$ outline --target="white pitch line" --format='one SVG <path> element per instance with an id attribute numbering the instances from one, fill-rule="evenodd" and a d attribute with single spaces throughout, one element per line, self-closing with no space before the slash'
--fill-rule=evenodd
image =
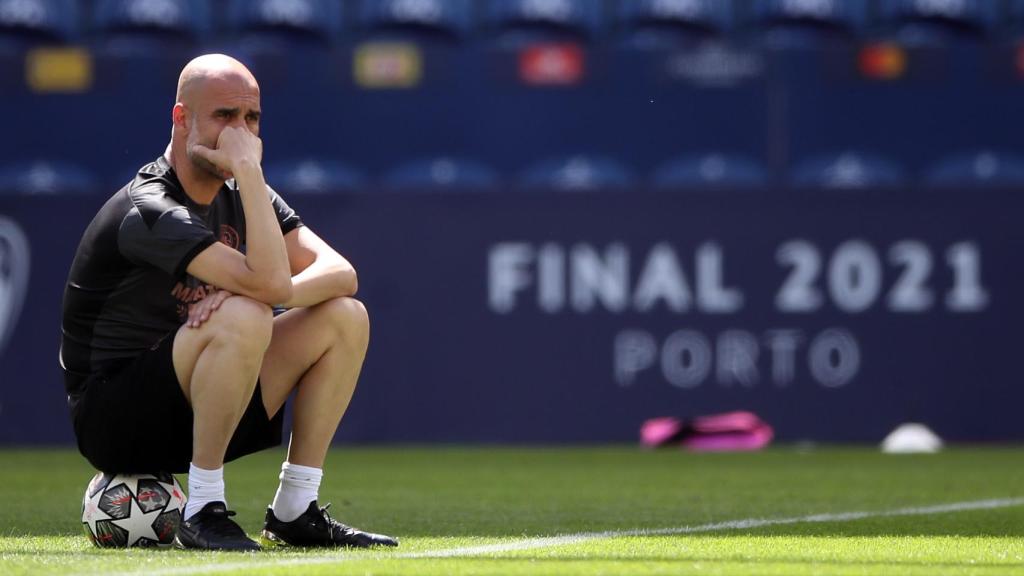
<path id="1" fill-rule="evenodd" d="M 808 523 L 847 522 L 870 518 L 917 516 L 1005 508 L 1024 505 L 1024 498 L 1007 498 L 963 502 L 877 511 L 856 511 L 837 513 L 827 513 L 785 518 L 752 518 L 689 526 L 654 529 L 642 529 L 578 533 L 492 544 L 404 553 L 352 554 L 339 553 L 339 555 L 210 564 L 203 566 L 187 566 L 162 568 L 146 568 L 142 570 L 116 573 L 125 576 L 144 574 L 159 576 L 177 576 L 292 566 L 305 566 L 363 560 L 452 558 L 469 557 L 562 546 L 597 540 L 614 538 L 693 534 L 732 530 L 743 530 L 772 526 Z"/>

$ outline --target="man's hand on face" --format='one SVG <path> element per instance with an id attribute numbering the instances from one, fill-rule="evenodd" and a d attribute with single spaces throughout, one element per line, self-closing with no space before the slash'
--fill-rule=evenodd
<path id="1" fill-rule="evenodd" d="M 244 165 L 256 166 L 260 165 L 262 158 L 262 141 L 246 127 L 229 127 L 224 128 L 219 135 L 216 149 L 211 149 L 198 143 L 193 146 L 193 152 L 211 163 L 223 172 L 223 176 L 230 178 Z"/>
<path id="2" fill-rule="evenodd" d="M 212 313 L 219 309 L 222 303 L 234 294 L 224 290 L 217 290 L 204 298 L 204 299 L 189 306 L 189 316 L 186 322 L 186 326 L 190 328 L 198 328 L 211 317 Z"/>

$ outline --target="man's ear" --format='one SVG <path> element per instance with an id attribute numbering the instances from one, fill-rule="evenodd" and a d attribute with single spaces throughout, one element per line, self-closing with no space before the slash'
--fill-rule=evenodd
<path id="1" fill-rule="evenodd" d="M 172 110 L 172 122 L 177 128 L 186 132 L 189 130 L 188 115 L 186 107 L 181 102 L 175 104 Z"/>

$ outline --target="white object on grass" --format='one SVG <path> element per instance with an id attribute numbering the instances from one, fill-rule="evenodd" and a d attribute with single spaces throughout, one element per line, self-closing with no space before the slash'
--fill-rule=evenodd
<path id="1" fill-rule="evenodd" d="M 884 453 L 895 454 L 926 453 L 935 453 L 942 449 L 943 441 L 931 430 L 925 425 L 918 423 L 907 423 L 899 426 L 888 435 L 881 444 L 881 448 Z"/>

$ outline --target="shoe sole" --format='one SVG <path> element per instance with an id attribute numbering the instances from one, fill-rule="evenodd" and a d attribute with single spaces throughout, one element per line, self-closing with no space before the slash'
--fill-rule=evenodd
<path id="1" fill-rule="evenodd" d="M 373 544 L 366 546 L 354 544 L 331 544 L 293 545 L 285 541 L 273 533 L 266 530 L 262 530 L 259 542 L 262 547 L 266 549 L 275 548 L 297 548 L 350 549 L 366 549 L 384 546 L 389 547 L 397 546 L 397 544 L 392 545 L 382 544 Z"/>
<path id="2" fill-rule="evenodd" d="M 265 548 L 284 548 L 291 547 L 291 545 L 281 539 L 271 532 L 264 530 L 261 533 L 259 541 L 260 545 Z"/>
<path id="3" fill-rule="evenodd" d="M 184 545 L 176 535 L 173 541 L 172 545 L 174 549 L 181 550 L 212 551 L 241 552 L 257 552 L 263 549 L 259 547 L 253 549 L 231 548 L 210 548 L 192 547 Z"/>

